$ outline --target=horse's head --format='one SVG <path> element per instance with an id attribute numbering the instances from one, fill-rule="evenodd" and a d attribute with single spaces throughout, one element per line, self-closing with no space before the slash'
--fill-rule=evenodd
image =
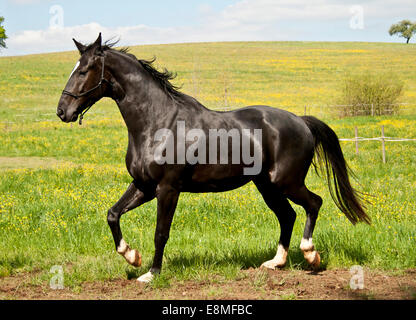
<path id="1" fill-rule="evenodd" d="M 65 122 L 74 122 L 83 111 L 90 107 L 104 96 L 105 91 L 108 87 L 108 80 L 105 79 L 104 62 L 104 53 L 101 42 L 101 32 L 97 39 L 93 44 L 86 46 L 78 42 L 74 38 L 73 40 L 80 53 L 80 59 L 76 64 L 62 93 L 57 110 L 57 115 Z"/>

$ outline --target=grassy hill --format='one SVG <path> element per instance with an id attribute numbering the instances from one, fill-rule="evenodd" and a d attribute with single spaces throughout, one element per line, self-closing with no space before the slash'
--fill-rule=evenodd
<path id="1" fill-rule="evenodd" d="M 227 43 L 209 43 L 137 46 L 131 48 L 131 52 L 141 59 L 157 57 L 156 66 L 178 73 L 174 84 L 182 86 L 182 91 L 195 97 L 209 108 L 239 107 L 254 104 L 263 104 L 281 107 L 294 111 L 303 112 L 305 105 L 318 107 L 335 104 L 343 78 L 346 73 L 393 72 L 406 82 L 405 93 L 401 101 L 416 105 L 416 46 L 391 43 L 370 43 L 296 42 L 229 42 Z M 4 116 L 3 108 L 25 112 L 29 109 L 40 119 L 46 119 L 54 112 L 61 92 L 73 67 L 78 59 L 78 52 L 58 53 L 0 58 L 0 105 Z M 111 102 L 101 102 L 93 108 L 105 117 L 110 113 L 119 114 Z M 9 112 L 7 117 L 13 117 L 13 112 Z"/>

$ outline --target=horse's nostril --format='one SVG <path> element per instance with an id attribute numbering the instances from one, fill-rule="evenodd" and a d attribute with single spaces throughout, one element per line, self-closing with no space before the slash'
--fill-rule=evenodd
<path id="1" fill-rule="evenodd" d="M 60 116 L 61 116 L 65 113 L 64 112 L 62 109 L 58 109 L 57 111 L 57 115 Z"/>

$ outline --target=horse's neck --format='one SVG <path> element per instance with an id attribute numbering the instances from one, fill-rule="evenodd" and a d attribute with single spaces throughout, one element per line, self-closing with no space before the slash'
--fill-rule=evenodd
<path id="1" fill-rule="evenodd" d="M 165 90 L 160 85 L 150 74 L 139 65 L 135 64 L 138 62 L 115 52 L 109 56 L 109 64 L 115 66 L 114 75 L 116 82 L 117 95 L 113 98 L 118 105 L 127 127 L 130 132 L 137 131 L 143 131 L 144 128 L 168 128 L 173 125 L 178 114 L 182 115 L 188 113 L 194 115 L 209 111 L 203 105 L 193 98 L 185 95 L 179 99 L 173 97 Z"/>
<path id="2" fill-rule="evenodd" d="M 175 113 L 177 106 L 175 102 L 156 82 L 145 70 L 138 69 L 133 65 L 130 69 L 125 70 L 121 69 L 115 77 L 117 92 L 112 98 L 117 104 L 129 131 L 135 131 L 140 130 L 146 126 L 150 126 L 156 122 L 161 122 L 160 119 L 167 118 Z"/>
<path id="3" fill-rule="evenodd" d="M 153 126 L 153 124 L 158 123 L 159 125 L 168 124 L 177 112 L 177 105 L 172 101 L 167 100 L 154 101 L 151 99 L 145 99 L 134 96 L 128 96 L 127 94 L 126 98 L 121 101 L 116 101 L 126 125 L 129 131 L 143 131 L 143 129 Z"/>

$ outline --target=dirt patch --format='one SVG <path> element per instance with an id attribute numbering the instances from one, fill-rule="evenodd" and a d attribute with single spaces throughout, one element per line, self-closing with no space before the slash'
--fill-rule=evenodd
<path id="1" fill-rule="evenodd" d="M 265 299 L 329 299 L 333 300 L 394 299 L 416 299 L 416 269 L 404 271 L 397 274 L 379 271 L 364 270 L 364 289 L 358 289 L 354 290 L 350 288 L 351 275 L 348 269 L 327 270 L 315 273 L 310 271 L 296 270 L 279 270 L 273 271 L 265 270 L 252 269 L 242 271 L 239 280 L 228 280 L 214 279 L 203 282 L 189 281 L 172 284 L 167 288 L 161 288 L 155 289 L 150 286 L 141 284 L 134 280 L 117 280 L 90 282 L 83 283 L 81 287 L 72 290 L 68 288 L 57 290 L 51 289 L 47 283 L 36 285 L 31 282 L 32 275 L 28 274 L 2 278 L 0 280 L 0 299 L 6 299 L 161 299 L 235 299 L 239 300 L 246 299 L 250 300 Z"/>
<path id="2" fill-rule="evenodd" d="M 0 157 L 0 169 L 28 169 L 49 168 L 53 168 L 62 165 L 67 165 L 71 164 L 71 162 L 48 157 Z"/>

